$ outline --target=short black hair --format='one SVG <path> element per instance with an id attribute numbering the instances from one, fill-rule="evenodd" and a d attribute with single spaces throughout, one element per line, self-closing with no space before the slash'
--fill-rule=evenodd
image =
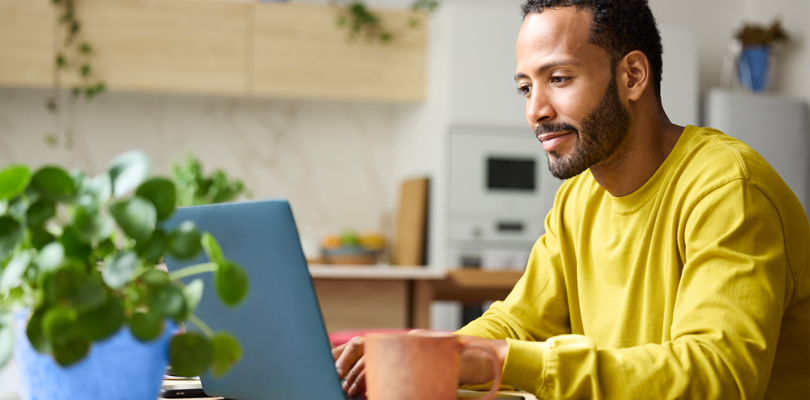
<path id="1" fill-rule="evenodd" d="M 616 62 L 635 49 L 643 52 L 650 62 L 652 73 L 652 80 L 659 107 L 661 106 L 661 83 L 663 67 L 662 57 L 663 49 L 660 33 L 647 0 L 527 0 L 521 7 L 523 19 L 530 13 L 541 13 L 547 8 L 574 6 L 580 9 L 589 9 L 593 16 L 590 32 L 590 42 L 604 48 L 607 52 L 611 61 L 611 69 L 613 72 Z"/>

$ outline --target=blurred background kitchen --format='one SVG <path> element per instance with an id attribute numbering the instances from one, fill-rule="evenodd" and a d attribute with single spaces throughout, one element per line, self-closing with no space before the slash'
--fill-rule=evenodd
<path id="1" fill-rule="evenodd" d="M 155 172 L 166 175 L 189 153 L 197 157 L 206 172 L 221 169 L 248 189 L 238 200 L 288 197 L 293 207 L 306 256 L 315 264 L 339 260 L 342 247 L 358 249 L 374 263 L 426 265 L 424 279 L 447 280 L 447 273 L 461 268 L 513 272 L 506 285 L 518 278 L 559 184 L 547 173 L 545 156 L 524 119 L 524 99 L 514 93 L 515 39 L 520 26 L 519 0 L 438 0 L 436 9 L 422 0 L 420 12 L 410 12 L 414 0 L 365 0 L 365 4 L 383 24 L 353 33 L 352 25 L 367 9 L 351 9 L 351 1 L 301 0 L 262 2 L 231 0 L 77 0 L 71 21 L 58 22 L 63 9 L 47 0 L 0 0 L 0 166 L 23 161 L 33 168 L 52 163 L 94 174 L 105 171 L 107 161 L 126 150 L 141 149 L 152 158 Z M 810 182 L 807 103 L 810 98 L 810 0 L 697 0 L 649 0 L 663 33 L 665 52 L 663 86 L 664 105 L 674 123 L 715 126 L 750 143 L 775 166 L 807 208 Z M 434 287 L 419 301 L 419 282 L 403 287 L 413 302 L 432 302 L 430 317 L 412 311 L 397 325 L 455 329 L 482 309 L 476 305 L 462 310 L 459 301 L 441 302 Z M 777 39 L 766 56 L 770 69 L 763 87 L 752 83 L 758 69 L 741 55 L 746 47 L 736 37 L 746 23 L 770 28 L 777 20 L 788 40 Z M 373 267 L 376 275 L 364 285 L 380 285 L 384 267 Z M 72 44 L 64 46 L 74 20 L 80 24 Z M 350 257 L 350 265 L 369 261 Z"/>

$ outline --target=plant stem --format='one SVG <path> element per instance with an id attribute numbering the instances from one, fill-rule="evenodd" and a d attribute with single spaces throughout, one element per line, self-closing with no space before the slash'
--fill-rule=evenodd
<path id="1" fill-rule="evenodd" d="M 213 338 L 215 332 L 211 328 L 195 315 L 193 314 L 188 316 L 187 320 L 199 328 L 208 338 Z"/>
<path id="2" fill-rule="evenodd" d="M 169 274 L 169 278 L 173 281 L 179 279 L 194 275 L 207 272 L 213 272 L 217 270 L 218 266 L 216 263 L 208 262 L 210 263 L 205 263 L 187 267 L 181 269 Z"/>

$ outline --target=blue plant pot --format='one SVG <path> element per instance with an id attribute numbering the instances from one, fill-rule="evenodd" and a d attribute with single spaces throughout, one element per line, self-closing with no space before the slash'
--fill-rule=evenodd
<path id="1" fill-rule="evenodd" d="M 745 47 L 742 52 L 738 61 L 737 67 L 738 77 L 742 86 L 749 90 L 756 92 L 760 92 L 764 90 L 769 76 L 769 63 L 770 59 L 768 46 L 753 46 L 751 47 Z"/>
<path id="2" fill-rule="evenodd" d="M 101 342 L 93 343 L 87 357 L 77 363 L 66 368 L 59 366 L 51 356 L 37 353 L 30 344 L 25 333 L 29 311 L 21 311 L 16 314 L 15 323 L 15 345 L 14 354 L 19 374 L 21 400 L 155 400 L 158 396 L 168 358 L 169 341 L 176 330 L 176 325 L 167 319 L 162 337 L 147 343 L 143 343 L 134 338 L 126 326 L 111 337 Z"/>

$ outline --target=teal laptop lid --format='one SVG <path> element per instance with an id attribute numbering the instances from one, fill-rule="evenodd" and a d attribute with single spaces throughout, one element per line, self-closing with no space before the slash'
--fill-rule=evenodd
<path id="1" fill-rule="evenodd" d="M 164 229 L 169 230 L 187 220 L 193 221 L 201 232 L 209 232 L 217 239 L 226 258 L 233 260 L 244 268 L 250 280 L 250 291 L 245 301 L 236 308 L 225 307 L 217 297 L 210 272 L 181 280 L 187 284 L 197 276 L 203 279 L 205 287 L 203 297 L 194 313 L 215 331 L 229 331 L 242 344 L 243 358 L 223 378 L 215 378 L 208 373 L 201 377 L 204 391 L 209 395 L 241 400 L 340 400 L 344 398 L 331 354 L 331 349 L 290 206 L 286 200 L 266 200 L 262 201 L 218 204 L 179 208 L 164 225 Z M 208 262 L 204 254 L 186 263 L 167 257 L 166 264 L 170 272 L 189 265 Z M 198 329 L 188 322 L 185 328 L 192 330 Z"/>

